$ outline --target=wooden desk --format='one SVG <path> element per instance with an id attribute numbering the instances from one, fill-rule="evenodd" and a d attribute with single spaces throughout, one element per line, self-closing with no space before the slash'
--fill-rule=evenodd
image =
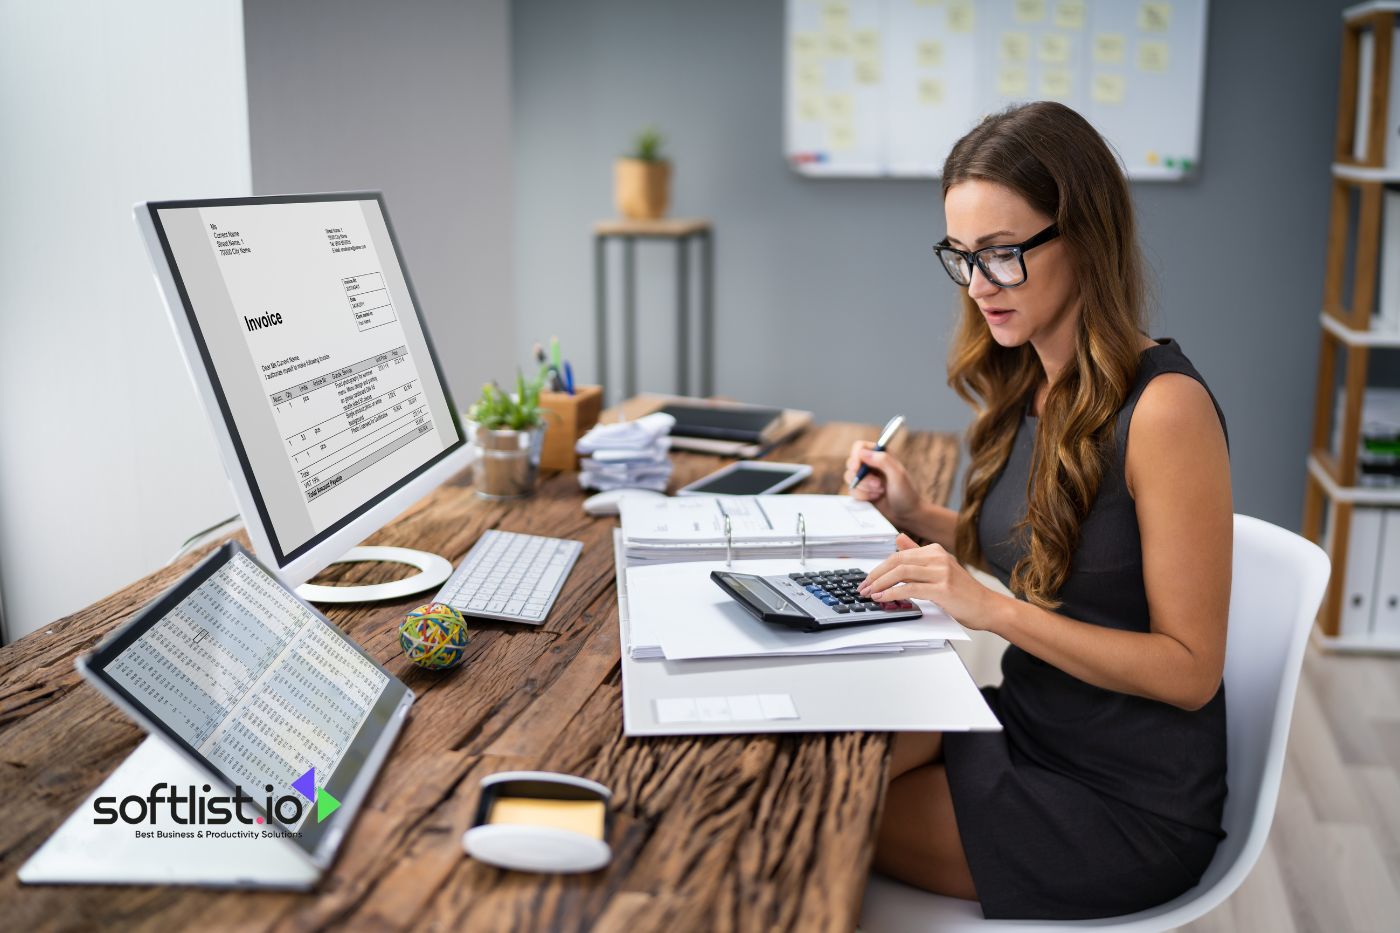
<path id="1" fill-rule="evenodd" d="M 369 543 L 420 547 L 459 559 L 486 528 L 578 538 L 586 545 L 544 627 L 477 621 L 466 666 L 445 676 L 419 670 L 403 659 L 395 634 L 403 613 L 422 599 L 327 609 L 334 621 L 420 695 L 407 725 L 331 870 L 314 894 L 210 891 L 186 888 L 19 886 L 18 867 L 142 739 L 144 733 L 77 676 L 72 660 L 183 574 L 208 550 L 195 553 L 75 614 L 0 650 L 0 864 L 5 928 L 87 927 L 212 928 L 426 927 L 431 929 L 764 930 L 850 930 L 856 922 L 882 801 L 889 736 L 873 733 L 626 739 L 622 733 L 619 646 L 611 535 L 616 520 L 585 516 L 575 473 L 547 477 L 534 497 L 517 503 L 486 502 L 473 496 L 465 474 L 445 484 L 371 539 Z M 474 814 L 480 777 L 504 769 L 555 769 L 594 778 L 613 789 L 616 808 L 611 866 L 591 876 L 547 876 L 503 872 L 466 859 L 459 840 Z M 832 424 L 813 429 L 773 452 L 772 459 L 810 463 L 816 472 L 796 492 L 836 493 L 850 442 L 877 436 L 876 426 Z M 958 445 L 952 436 L 908 432 L 892 447 L 938 502 L 945 501 L 954 476 Z M 673 489 L 719 467 L 720 458 L 677 453 Z M 349 565 L 335 569 L 343 582 L 372 582 L 373 567 Z"/>

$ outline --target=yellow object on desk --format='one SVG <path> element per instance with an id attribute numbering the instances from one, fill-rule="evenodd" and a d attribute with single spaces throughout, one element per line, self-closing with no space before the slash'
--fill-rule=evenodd
<path id="1" fill-rule="evenodd" d="M 545 826 L 576 832 L 596 839 L 603 839 L 605 805 L 602 800 L 576 800 L 504 797 L 494 801 L 488 819 L 490 825 L 503 824 Z"/>

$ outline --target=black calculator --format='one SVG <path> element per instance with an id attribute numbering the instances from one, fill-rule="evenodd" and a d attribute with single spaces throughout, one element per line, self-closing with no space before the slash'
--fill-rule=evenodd
<path id="1" fill-rule="evenodd" d="M 862 569 L 793 572 L 786 575 L 765 576 L 718 571 L 711 571 L 711 579 L 748 611 L 762 621 L 794 627 L 808 632 L 823 631 L 834 628 L 916 618 L 922 616 L 922 609 L 907 600 L 879 603 L 859 595 L 857 588 L 867 575 Z"/>

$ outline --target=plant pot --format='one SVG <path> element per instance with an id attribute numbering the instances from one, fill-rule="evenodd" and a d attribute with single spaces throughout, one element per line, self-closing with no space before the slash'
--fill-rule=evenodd
<path id="1" fill-rule="evenodd" d="M 473 477 L 476 495 L 489 499 L 506 499 L 519 498 L 529 495 L 534 489 L 537 478 L 545 428 L 543 424 L 526 430 L 492 429 L 468 421 L 466 425 L 468 438 L 476 448 L 477 458 L 473 464 Z"/>
<path id="2" fill-rule="evenodd" d="M 668 209 L 671 166 L 667 161 L 649 161 L 623 158 L 615 162 L 615 206 L 623 217 L 634 220 L 654 220 L 663 217 Z"/>

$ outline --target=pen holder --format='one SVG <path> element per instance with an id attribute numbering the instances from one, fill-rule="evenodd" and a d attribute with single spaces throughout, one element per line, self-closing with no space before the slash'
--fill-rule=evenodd
<path id="1" fill-rule="evenodd" d="M 575 451 L 576 441 L 596 424 L 601 411 L 603 394 L 601 385 L 578 386 L 574 395 L 562 392 L 540 392 L 539 407 L 544 411 L 547 425 L 540 462 L 542 469 L 569 471 L 578 469 L 579 458 Z"/>

